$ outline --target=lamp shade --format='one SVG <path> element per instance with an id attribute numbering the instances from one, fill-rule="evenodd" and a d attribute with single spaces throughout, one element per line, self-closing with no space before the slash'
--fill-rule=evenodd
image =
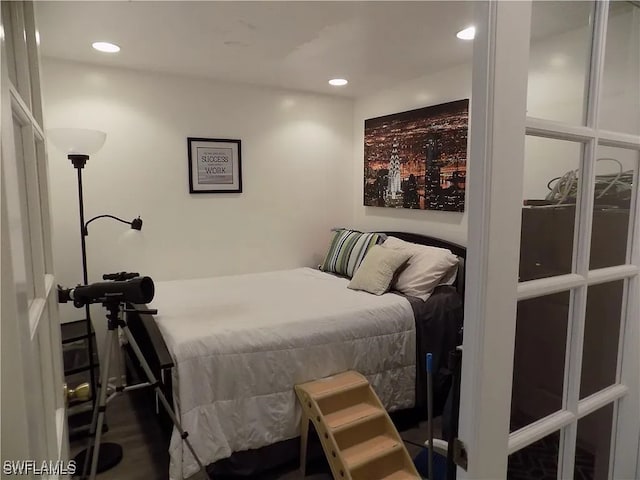
<path id="1" fill-rule="evenodd" d="M 99 151 L 105 143 L 106 137 L 106 133 L 101 131 L 88 129 L 74 128 L 54 128 L 47 131 L 47 137 L 56 147 L 67 154 L 79 154 L 90 155 Z"/>

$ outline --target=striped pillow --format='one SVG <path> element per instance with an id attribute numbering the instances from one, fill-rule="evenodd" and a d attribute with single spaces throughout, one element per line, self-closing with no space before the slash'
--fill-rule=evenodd
<path id="1" fill-rule="evenodd" d="M 359 266 L 368 251 L 371 247 L 384 240 L 384 236 L 377 233 L 366 233 L 345 229 L 340 229 L 335 231 L 334 235 L 324 261 L 320 268 L 323 271 L 339 274 L 351 278 Z"/>

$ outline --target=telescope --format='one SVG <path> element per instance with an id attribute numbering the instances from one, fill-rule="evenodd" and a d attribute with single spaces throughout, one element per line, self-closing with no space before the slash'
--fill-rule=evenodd
<path id="1" fill-rule="evenodd" d="M 151 302 L 154 296 L 155 289 L 153 281 L 150 277 L 145 276 L 119 281 L 113 281 L 99 282 L 84 286 L 80 286 L 70 289 L 65 289 L 58 285 L 58 303 L 66 303 L 72 300 L 75 307 L 80 308 L 88 304 L 95 303 L 102 303 L 111 299 L 121 302 L 127 302 L 139 304 L 145 304 Z"/>
<path id="2" fill-rule="evenodd" d="M 102 435 L 107 404 L 116 394 L 143 387 L 151 387 L 155 390 L 156 396 L 167 413 L 191 454 L 204 474 L 204 478 L 211 480 L 205 468 L 195 451 L 188 437 L 188 433 L 182 427 L 144 355 L 129 328 L 126 317 L 121 314 L 132 311 L 155 314 L 158 310 L 142 310 L 137 306 L 130 310 L 122 303 L 145 304 L 152 301 L 155 291 L 154 283 L 150 277 L 140 277 L 138 273 L 119 272 L 103 275 L 103 280 L 111 280 L 68 289 L 58 286 L 58 302 L 63 303 L 71 301 L 79 308 L 92 303 L 101 303 L 107 310 L 107 335 L 105 339 L 105 347 L 102 352 L 104 356 L 100 364 L 100 375 L 102 383 L 99 389 L 98 401 L 94 405 L 88 448 L 76 457 L 82 466 L 81 480 L 85 480 L 89 471 L 89 480 L 95 480 L 100 459 L 101 434 Z M 119 344 L 118 331 L 123 333 L 137 361 L 142 368 L 147 381 L 135 385 L 123 386 L 118 374 L 115 392 L 107 396 L 110 369 L 111 353 Z M 91 394 L 90 385 L 86 384 L 66 393 L 67 398 L 80 400 Z"/>

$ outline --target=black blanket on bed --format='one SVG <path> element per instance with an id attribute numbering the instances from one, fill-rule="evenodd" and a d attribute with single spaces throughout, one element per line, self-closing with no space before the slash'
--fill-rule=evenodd
<path id="1" fill-rule="evenodd" d="M 460 341 L 460 332 L 463 320 L 463 299 L 453 286 L 441 286 L 436 288 L 431 296 L 425 301 L 412 297 L 407 297 L 411 304 L 414 313 L 416 329 L 416 407 L 419 411 L 421 418 L 426 418 L 427 383 L 426 378 L 426 353 L 432 353 L 434 377 L 433 381 L 434 391 L 434 416 L 438 416 L 442 412 L 451 384 L 451 373 L 447 367 L 449 353 L 455 349 Z"/>

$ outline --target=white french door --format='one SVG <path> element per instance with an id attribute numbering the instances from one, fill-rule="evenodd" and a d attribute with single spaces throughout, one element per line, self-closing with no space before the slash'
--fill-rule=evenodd
<path id="1" fill-rule="evenodd" d="M 480 479 L 526 478 L 591 479 L 640 479 L 638 462 L 640 434 L 640 327 L 640 226 L 638 200 L 638 173 L 640 169 L 640 8 L 636 2 L 486 2 L 478 3 L 474 55 L 468 212 L 469 224 L 461 403 L 459 436 L 468 452 L 468 470 L 458 469 L 459 478 Z"/>
<path id="2" fill-rule="evenodd" d="M 1 329 L 2 375 L 1 399 L 2 403 L 2 427 L 1 448 L 3 473 L 21 468 L 18 461 L 34 461 L 40 469 L 42 462 L 66 460 L 68 453 L 65 409 L 63 395 L 62 357 L 51 244 L 46 154 L 41 104 L 37 30 L 33 2 L 2 1 L 0 5 L 1 117 L 1 173 L 0 178 L 2 293 Z"/>

